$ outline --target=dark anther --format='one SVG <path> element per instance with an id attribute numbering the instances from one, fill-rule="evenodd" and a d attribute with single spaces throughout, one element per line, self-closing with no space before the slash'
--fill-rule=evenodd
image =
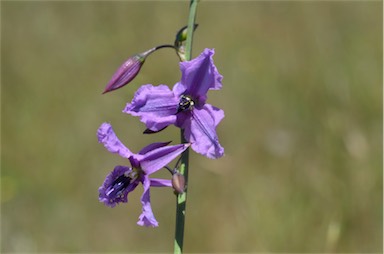
<path id="1" fill-rule="evenodd" d="M 177 113 L 179 113 L 179 112 L 193 109 L 194 103 L 194 102 L 191 97 L 186 95 L 182 95 L 182 97 L 180 99 L 178 106 Z"/>
<path id="2" fill-rule="evenodd" d="M 127 188 L 131 181 L 131 178 L 123 174 L 124 175 L 122 175 L 115 179 L 109 188 L 108 192 L 107 190 L 107 195 L 111 197 L 111 196 L 116 197 L 122 195 L 122 194 L 126 188 Z"/>

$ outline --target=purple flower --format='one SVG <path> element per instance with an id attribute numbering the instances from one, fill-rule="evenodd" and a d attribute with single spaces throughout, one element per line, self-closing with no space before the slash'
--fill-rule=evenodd
<path id="1" fill-rule="evenodd" d="M 104 144 L 108 151 L 112 153 L 116 153 L 125 158 L 129 159 L 131 167 L 123 166 L 116 166 L 112 172 L 108 174 L 103 184 L 99 189 L 99 200 L 108 206 L 113 207 L 119 203 L 128 201 L 127 194 L 132 191 L 141 183 L 143 186 L 144 191 L 141 198 L 142 208 L 142 213 L 139 218 L 138 225 L 143 226 L 151 226 L 155 227 L 159 225 L 154 216 L 150 203 L 150 186 L 157 187 L 172 187 L 171 180 L 149 178 L 149 175 L 157 171 L 165 166 L 184 151 L 190 144 L 184 144 L 168 146 L 170 142 L 162 143 L 154 143 L 149 145 L 144 148 L 137 154 L 132 153 L 127 147 L 123 145 L 117 137 L 109 123 L 103 123 L 99 128 L 97 134 L 99 142 Z"/>
<path id="2" fill-rule="evenodd" d="M 224 155 L 224 149 L 220 144 L 216 132 L 216 127 L 224 116 L 224 111 L 211 105 L 206 103 L 208 89 L 216 90 L 221 89 L 222 85 L 221 83 L 222 77 L 218 72 L 213 62 L 212 56 L 215 50 L 205 49 L 198 57 L 190 61 L 180 63 L 180 67 L 182 74 L 181 81 L 175 84 L 172 91 L 165 85 L 153 86 L 149 84 L 139 88 L 134 97 L 131 103 L 127 104 L 123 112 L 139 117 L 149 130 L 157 132 L 161 130 L 169 125 L 173 124 L 180 128 L 184 129 L 184 135 L 185 139 L 192 143 L 191 147 L 195 151 L 209 158 L 218 158 Z"/>

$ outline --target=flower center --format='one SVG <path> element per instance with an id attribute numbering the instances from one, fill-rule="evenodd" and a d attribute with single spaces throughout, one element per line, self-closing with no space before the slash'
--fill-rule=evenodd
<path id="1" fill-rule="evenodd" d="M 192 110 L 194 106 L 195 103 L 191 97 L 187 95 L 182 95 L 179 102 L 177 112 L 178 113 L 182 111 Z"/>
<path id="2" fill-rule="evenodd" d="M 122 196 L 125 190 L 129 185 L 129 184 L 137 178 L 137 172 L 133 171 L 131 172 L 126 172 L 123 174 L 119 176 L 113 181 L 108 189 L 107 188 L 106 194 L 109 198 L 114 199 L 117 197 L 118 197 Z"/>

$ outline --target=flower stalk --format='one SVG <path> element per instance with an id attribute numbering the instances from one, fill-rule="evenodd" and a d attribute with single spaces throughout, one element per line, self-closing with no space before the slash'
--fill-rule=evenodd
<path id="1" fill-rule="evenodd" d="M 183 252 L 184 229 L 185 221 L 186 209 L 186 205 L 188 189 L 188 178 L 189 156 L 189 148 L 182 153 L 181 158 L 181 162 L 179 172 L 184 176 L 185 180 L 185 189 L 183 193 L 177 194 L 176 203 L 176 223 L 175 230 L 174 253 L 179 254 Z M 192 50 L 193 35 L 195 27 L 195 22 L 198 0 L 190 0 L 190 6 L 189 15 L 187 29 L 187 33 L 185 53 L 185 60 L 187 61 L 191 60 Z M 181 144 L 186 142 L 183 129 L 181 129 Z"/>

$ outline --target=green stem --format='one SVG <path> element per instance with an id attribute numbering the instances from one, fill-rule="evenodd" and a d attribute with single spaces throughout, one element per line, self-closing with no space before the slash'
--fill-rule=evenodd
<path id="1" fill-rule="evenodd" d="M 187 61 L 191 60 L 192 46 L 193 38 L 193 34 L 195 26 L 195 22 L 196 12 L 197 8 L 198 0 L 191 0 L 190 3 L 190 8 L 188 22 L 187 33 L 186 44 L 185 55 L 186 61 Z"/>
<path id="2" fill-rule="evenodd" d="M 184 227 L 185 221 L 186 206 L 188 186 L 188 177 L 189 155 L 189 147 L 181 156 L 181 164 L 179 169 L 179 173 L 183 175 L 185 179 L 185 185 L 186 187 L 183 193 L 177 194 L 176 201 L 176 225 L 175 232 L 174 253 L 181 254 L 183 251 Z M 185 131 L 181 130 L 181 142 L 185 144 L 184 132 Z"/>
<path id="3" fill-rule="evenodd" d="M 180 194 L 177 194 L 176 203 L 176 225 L 175 232 L 174 253 L 179 254 L 183 252 L 184 229 L 186 210 L 186 206 L 188 186 L 188 178 L 189 156 L 189 147 L 181 156 L 181 163 L 179 171 L 185 178 L 185 185 L 186 187 L 184 192 Z M 187 61 L 191 60 L 192 45 L 194 28 L 195 22 L 196 12 L 198 0 L 191 0 L 190 3 L 189 17 L 188 20 L 187 35 L 185 57 Z M 187 142 L 184 137 L 184 131 L 185 130 L 181 129 L 181 143 L 185 143 Z"/>

